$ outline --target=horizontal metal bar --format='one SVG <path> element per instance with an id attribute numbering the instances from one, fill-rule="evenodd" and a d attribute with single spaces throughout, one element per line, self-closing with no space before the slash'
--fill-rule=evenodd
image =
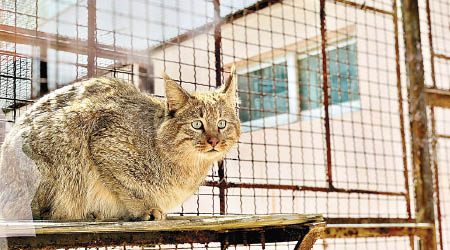
<path id="1" fill-rule="evenodd" d="M 0 77 L 12 79 L 18 80 L 22 80 L 31 81 L 31 79 L 29 78 L 20 77 L 7 75 L 3 74 L 0 74 Z"/>
<path id="2" fill-rule="evenodd" d="M 341 217 L 339 218 L 333 217 L 324 218 L 328 225 L 329 224 L 372 224 L 393 223 L 413 223 L 417 222 L 413 219 L 405 218 L 370 218 L 366 217 L 356 218 Z"/>
<path id="3" fill-rule="evenodd" d="M 88 44 L 87 40 L 75 39 L 57 35 L 16 27 L 0 24 L 0 35 L 2 41 L 18 44 L 27 44 L 35 46 L 40 46 L 49 47 L 59 51 L 63 51 L 78 54 L 88 55 Z M 141 51 L 133 51 L 125 48 L 115 47 L 109 45 L 99 44 L 97 42 L 96 53 L 97 57 L 117 60 L 121 62 L 128 62 L 133 58 L 133 62 L 146 64 L 149 62 L 148 57 Z M 44 57 L 39 59 L 45 59 Z"/>
<path id="4" fill-rule="evenodd" d="M 426 97 L 427 105 L 432 106 L 446 108 L 450 108 L 450 91 L 448 90 L 439 89 L 433 88 L 425 88 Z"/>
<path id="5" fill-rule="evenodd" d="M 450 56 L 449 56 L 442 54 L 437 53 L 433 53 L 433 56 L 437 58 L 448 60 L 450 60 Z"/>
<path id="6" fill-rule="evenodd" d="M 381 223 L 379 224 L 328 224 L 322 237 L 323 238 L 356 238 L 377 237 L 400 236 L 409 236 L 414 235 L 422 237 L 434 229 L 434 225 L 430 223 Z"/>
<path id="7" fill-rule="evenodd" d="M 333 0 L 334 2 L 338 2 L 342 3 L 355 7 L 359 8 L 363 10 L 367 10 L 384 14 L 393 16 L 394 14 L 395 13 L 391 12 L 373 7 L 365 5 L 366 4 L 361 4 L 346 0 Z"/>
<path id="8" fill-rule="evenodd" d="M 29 56 L 19 53 L 18 53 L 11 51 L 4 50 L 0 50 L 0 55 L 4 56 L 2 55 L 10 56 L 18 58 L 29 58 Z"/>
<path id="9" fill-rule="evenodd" d="M 326 192 L 349 193 L 373 194 L 376 195 L 401 196 L 405 196 L 407 193 L 399 192 L 375 191 L 371 190 L 353 189 L 332 188 L 324 187 L 314 187 L 308 186 L 288 185 L 266 184 L 237 183 L 229 182 L 224 182 L 220 183 L 215 181 L 209 181 L 205 182 L 206 187 L 207 186 L 220 187 L 221 185 L 226 188 L 248 188 L 271 189 L 285 190 L 302 191 L 307 191 Z"/>
<path id="10" fill-rule="evenodd" d="M 438 134 L 437 135 L 438 138 L 450 139 L 450 135 Z"/>
<path id="11" fill-rule="evenodd" d="M 35 101 L 33 100 L 28 100 L 16 98 L 2 97 L 4 96 L 0 97 L 0 100 L 5 100 L 14 101 L 28 103 L 32 103 Z"/>

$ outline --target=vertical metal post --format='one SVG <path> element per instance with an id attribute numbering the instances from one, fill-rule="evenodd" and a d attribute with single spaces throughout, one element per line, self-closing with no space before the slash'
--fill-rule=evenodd
<path id="1" fill-rule="evenodd" d="M 16 122 L 17 114 L 17 92 L 16 94 L 17 88 L 17 59 L 18 59 L 15 55 L 13 61 L 13 121 Z M 19 58 L 19 63 L 20 63 L 20 59 Z"/>
<path id="2" fill-rule="evenodd" d="M 88 59 L 87 57 L 88 62 L 87 69 L 88 73 L 88 77 L 95 77 L 96 73 L 96 18 L 96 0 L 88 0 Z"/>
<path id="3" fill-rule="evenodd" d="M 222 23 L 220 15 L 220 0 L 214 0 L 214 28 L 215 50 L 215 60 L 216 82 L 216 87 L 220 87 L 222 80 L 222 71 L 221 48 L 221 27 Z M 222 160 L 218 162 L 219 187 L 220 210 L 220 214 L 223 215 L 226 213 L 226 206 L 225 195 L 226 183 L 224 171 L 224 161 Z M 228 243 L 226 239 L 222 239 L 221 242 L 221 250 L 226 250 L 228 247 Z"/>
<path id="4" fill-rule="evenodd" d="M 395 38 L 395 50 L 396 72 L 397 91 L 398 101 L 400 126 L 400 130 L 402 146 L 402 154 L 403 170 L 405 189 L 405 193 L 406 205 L 408 217 L 410 219 L 412 218 L 411 205 L 411 199 L 409 177 L 409 173 L 407 161 L 407 152 L 405 130 L 404 111 L 402 89 L 401 73 L 400 60 L 400 48 L 399 33 L 397 0 L 393 0 L 393 10 L 394 12 L 393 19 Z M 410 246 L 412 250 L 416 249 L 415 248 L 414 238 L 411 234 L 410 239 Z"/>
<path id="5" fill-rule="evenodd" d="M 15 42 L 14 47 L 13 67 L 13 92 L 13 121 L 16 122 L 16 117 L 17 113 L 16 108 L 16 94 L 17 74 L 16 70 L 17 50 L 17 45 Z M 17 29 L 17 12 L 18 14 L 17 7 L 17 0 L 15 0 L 14 3 L 14 30 L 14 34 L 15 36 L 17 32 L 16 27 Z M 16 36 L 14 40 L 16 41 Z"/>
<path id="6" fill-rule="evenodd" d="M 437 224 L 438 222 L 437 229 L 439 233 L 439 245 L 441 250 L 445 249 L 443 245 L 442 226 L 442 216 L 440 198 L 439 172 L 437 156 L 437 144 L 436 123 L 434 110 L 434 106 L 431 106 L 430 109 L 431 126 L 432 136 L 431 144 L 432 150 L 432 160 L 434 172 L 434 178 L 436 190 L 436 200 Z M 434 53 L 433 42 L 432 27 L 430 5 L 430 1 L 426 0 L 426 13 L 428 28 L 428 39 L 430 51 L 431 76 L 434 89 L 436 86 L 435 69 L 434 62 Z"/>
<path id="7" fill-rule="evenodd" d="M 215 25 L 214 27 L 215 49 L 215 59 L 216 81 L 216 85 L 218 88 L 221 84 L 221 53 L 221 23 L 222 25 L 220 14 L 220 0 L 214 0 L 214 21 Z"/>
<path id="8" fill-rule="evenodd" d="M 420 34 L 420 25 L 418 4 L 418 0 L 401 0 L 401 6 L 404 36 L 406 69 L 409 83 L 408 93 L 409 105 L 409 112 L 411 135 L 412 160 L 416 210 L 416 218 L 418 222 L 435 223 L 434 208 L 434 194 L 433 179 L 429 149 L 428 125 L 427 121 L 426 102 L 426 97 L 424 83 L 424 70 Z M 434 230 L 425 237 L 421 239 L 421 249 L 436 249 L 436 239 Z"/>
<path id="9" fill-rule="evenodd" d="M 39 69 L 40 74 L 39 89 L 38 97 L 40 97 L 44 95 L 49 92 L 48 83 L 48 79 L 47 60 L 47 47 L 45 46 L 41 46 L 40 49 Z"/>
<path id="10" fill-rule="evenodd" d="M 221 85 L 222 77 L 221 42 L 221 25 L 222 23 L 220 15 L 220 0 L 214 0 L 214 20 L 215 24 L 214 28 L 215 48 L 215 60 L 216 82 L 216 86 L 218 87 Z M 224 162 L 219 160 L 218 164 L 219 186 L 220 211 L 221 216 L 226 213 L 225 200 L 225 192 L 226 186 L 224 170 Z"/>
<path id="11" fill-rule="evenodd" d="M 330 129 L 329 114 L 329 101 L 328 84 L 327 59 L 326 50 L 327 46 L 326 27 L 326 22 L 325 17 L 326 19 L 325 6 L 325 0 L 320 0 L 320 18 L 321 40 L 322 66 L 323 86 L 322 85 L 324 97 L 324 112 L 325 116 L 324 118 L 325 122 L 326 144 L 326 149 L 327 171 L 327 181 L 330 189 L 334 189 L 332 177 L 331 147 Z"/>

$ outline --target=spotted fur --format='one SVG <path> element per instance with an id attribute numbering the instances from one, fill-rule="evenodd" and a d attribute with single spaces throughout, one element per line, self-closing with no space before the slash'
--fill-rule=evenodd
<path id="1" fill-rule="evenodd" d="M 144 220 L 155 219 L 164 219 L 166 213 L 190 197 L 198 189 L 214 161 L 221 159 L 238 140 L 240 133 L 240 123 L 235 111 L 235 81 L 231 74 L 224 87 L 218 90 L 189 94 L 165 74 L 166 100 L 140 93 L 134 86 L 115 79 L 105 78 L 92 79 L 61 88 L 43 97 L 33 105 L 19 121 L 13 131 L 7 135 L 1 151 L 6 151 L 17 139 L 17 134 L 21 135 L 23 152 L 35 163 L 42 176 L 41 181 L 32 202 L 33 217 L 44 219 L 108 219 L 115 218 Z M 201 120 L 204 125 L 202 129 L 194 129 L 191 124 L 194 120 Z M 212 135 L 220 141 L 214 149 L 207 141 Z M 224 129 L 218 129 L 217 122 L 222 119 L 228 124 Z"/>

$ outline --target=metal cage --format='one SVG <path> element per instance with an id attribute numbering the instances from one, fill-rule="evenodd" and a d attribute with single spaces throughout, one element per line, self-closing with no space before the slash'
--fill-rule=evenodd
<path id="1" fill-rule="evenodd" d="M 163 81 L 159 74 L 165 71 L 189 91 L 200 91 L 220 87 L 232 64 L 236 65 L 238 77 L 239 112 L 243 133 L 238 144 L 223 161 L 213 166 L 204 184 L 194 196 L 174 211 L 172 215 L 221 215 L 315 213 L 324 214 L 328 228 L 313 249 L 421 249 L 448 249 L 450 242 L 449 164 L 450 134 L 448 123 L 450 103 L 450 48 L 449 39 L 450 3 L 446 0 L 313 0 L 236 0 L 230 1 L 208 0 L 112 0 L 5 0 L 0 2 L 0 103 L 2 110 L 1 138 L 34 100 L 55 89 L 89 77 L 108 76 L 120 78 L 149 94 L 164 96 Z M 294 248 L 296 242 L 265 244 L 260 242 L 244 248 Z M 218 248 L 214 244 L 167 245 L 161 244 L 151 248 Z"/>

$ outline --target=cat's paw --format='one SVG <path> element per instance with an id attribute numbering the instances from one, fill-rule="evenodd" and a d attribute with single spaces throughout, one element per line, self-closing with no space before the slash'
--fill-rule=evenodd
<path id="1" fill-rule="evenodd" d="M 105 219 L 102 213 L 98 212 L 92 212 L 85 217 L 89 220 L 100 221 Z"/>
<path id="2" fill-rule="evenodd" d="M 122 217 L 123 220 L 130 221 L 160 221 L 166 219 L 166 215 L 161 209 L 157 208 L 150 208 L 143 213 L 137 216 L 136 215 L 134 216 L 130 214 L 127 216 Z"/>
<path id="3" fill-rule="evenodd" d="M 166 215 L 161 209 L 157 208 L 152 208 L 148 210 L 148 211 L 145 215 L 143 219 L 144 220 L 160 221 L 166 219 Z"/>

